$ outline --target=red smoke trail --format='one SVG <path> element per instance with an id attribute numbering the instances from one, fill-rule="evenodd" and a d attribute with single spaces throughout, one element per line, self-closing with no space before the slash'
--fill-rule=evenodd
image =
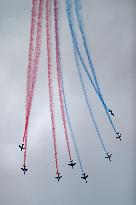
<path id="1" fill-rule="evenodd" d="M 52 7 L 51 2 L 51 0 L 46 0 L 46 30 L 47 46 L 47 52 L 48 68 L 48 80 L 49 94 L 50 108 L 51 118 L 52 126 L 52 130 L 54 146 L 55 160 L 56 164 L 56 168 L 57 174 L 59 173 L 58 163 L 57 148 L 56 139 L 56 135 L 55 118 L 54 114 L 53 97 L 53 90 L 52 77 L 52 73 L 51 56 L 51 5 Z"/>
<path id="2" fill-rule="evenodd" d="M 27 92 L 26 99 L 26 123 L 28 120 L 28 112 L 29 102 L 30 98 L 29 97 L 31 82 L 31 72 L 33 64 L 34 46 L 34 39 L 35 31 L 36 23 L 37 7 L 37 2 L 39 1 L 35 0 L 32 0 L 32 7 L 31 22 L 30 37 L 29 52 L 28 64 L 27 77 L 27 84 L 26 88 Z M 27 125 L 25 125 L 25 129 L 23 139 L 23 143 L 25 139 L 26 128 L 27 130 Z"/>
<path id="3" fill-rule="evenodd" d="M 59 92 L 60 104 L 62 116 L 63 123 L 65 135 L 67 147 L 70 160 L 72 159 L 71 154 L 70 148 L 68 135 L 67 131 L 66 120 L 64 108 L 63 97 L 62 88 L 61 71 L 60 66 L 61 66 L 60 62 L 60 58 L 59 43 L 58 26 L 58 1 L 56 0 L 54 0 L 54 15 L 55 31 L 55 35 L 56 51 L 56 57 L 57 73 L 58 86 Z"/>
<path id="4" fill-rule="evenodd" d="M 43 5 L 44 1 L 43 0 L 39 0 L 39 6 L 38 17 L 37 28 L 36 41 L 36 45 L 35 50 L 33 63 L 31 60 L 31 69 L 29 73 L 29 78 L 27 79 L 31 82 L 28 83 L 28 88 L 30 89 L 26 91 L 28 91 L 28 96 L 27 107 L 27 112 L 25 125 L 24 138 L 25 147 L 24 154 L 24 163 L 25 165 L 26 158 L 27 142 L 27 138 L 28 128 L 30 113 L 34 91 L 36 80 L 37 73 L 39 61 L 41 48 L 41 42 L 42 26 L 42 21 L 43 9 Z"/>
<path id="5" fill-rule="evenodd" d="M 27 75 L 27 92 L 26 107 L 26 112 L 28 109 L 29 95 L 29 91 L 31 84 L 31 72 L 33 64 L 34 56 L 34 45 L 36 26 L 36 20 L 37 12 L 37 8 L 38 4 L 37 6 L 38 1 L 37 0 L 33 0 L 32 3 L 32 15 L 31 24 L 30 39 L 29 54 L 29 61 Z"/>

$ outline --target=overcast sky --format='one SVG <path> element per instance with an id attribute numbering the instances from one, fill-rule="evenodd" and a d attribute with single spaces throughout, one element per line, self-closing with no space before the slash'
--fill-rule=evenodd
<path id="1" fill-rule="evenodd" d="M 90 83 L 83 73 L 90 100 L 99 127 L 108 150 L 113 154 L 112 163 L 108 162 L 105 158 L 105 154 L 102 149 L 88 112 L 75 65 L 73 52 L 71 42 L 70 32 L 67 24 L 64 0 L 60 0 L 60 37 L 62 62 L 65 84 L 65 90 L 73 127 L 80 154 L 85 171 L 89 176 L 87 185 L 82 179 L 77 159 L 71 139 L 72 154 L 77 164 L 73 171 L 67 164 L 69 161 L 65 141 L 60 111 L 57 87 L 55 89 L 55 108 L 57 132 L 57 137 L 60 171 L 63 176 L 62 180 L 58 183 L 54 178 L 56 172 L 55 168 L 50 116 L 49 107 L 48 91 L 45 22 L 43 24 L 42 50 L 30 121 L 28 145 L 28 152 L 27 165 L 29 170 L 25 177 L 20 169 L 23 161 L 23 157 L 18 147 L 21 142 L 23 133 L 25 118 L 26 77 L 27 69 L 31 7 L 31 0 L 4 0 L 0 0 L 0 96 L 0 117 L 1 115 L 0 125 L 0 205 L 41 205 L 45 204 L 50 205 L 56 204 L 57 205 L 100 205 L 134 205 L 136 201 L 135 195 L 136 191 L 135 159 L 134 144 L 134 94 L 135 66 L 136 62 L 135 58 L 136 44 L 135 36 L 136 14 L 136 0 L 82 0 L 83 4 L 82 9 L 88 42 L 96 72 L 102 91 L 107 103 L 113 110 L 115 114 L 115 123 L 122 134 L 122 142 L 117 141 L 98 98 L 94 93 Z M 54 74 L 54 84 L 56 85 L 56 78 Z"/>

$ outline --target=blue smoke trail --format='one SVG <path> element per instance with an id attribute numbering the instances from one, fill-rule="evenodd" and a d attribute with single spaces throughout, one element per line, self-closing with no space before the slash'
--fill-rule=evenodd
<path id="1" fill-rule="evenodd" d="M 83 92 L 87 106 L 92 120 L 98 136 L 102 146 L 106 154 L 107 152 L 107 151 L 102 139 L 101 135 L 96 122 L 94 116 L 94 115 L 89 102 L 87 93 L 84 83 L 80 69 L 80 67 L 78 62 L 78 58 L 75 47 L 74 45 L 74 53 L 75 57 L 76 65 L 78 71 L 79 77 Z"/>
<path id="2" fill-rule="evenodd" d="M 107 152 L 107 151 L 102 139 L 101 135 L 96 122 L 94 116 L 93 112 L 89 103 L 87 92 L 85 87 L 84 83 L 80 69 L 79 63 L 78 60 L 78 56 L 76 48 L 73 37 L 72 39 L 72 43 L 74 51 L 75 61 L 76 61 L 76 65 L 79 77 L 83 92 L 87 106 L 92 120 L 98 136 L 104 151 L 105 151 L 106 154 Z"/>
<path id="3" fill-rule="evenodd" d="M 98 94 L 101 100 L 104 107 L 105 107 L 105 110 L 107 114 L 108 116 L 109 114 L 108 118 L 110 117 L 109 112 L 108 114 L 109 110 L 105 102 L 103 97 L 99 86 L 98 83 L 95 71 L 95 69 L 92 62 L 91 57 L 87 43 L 86 39 L 84 26 L 82 18 L 81 12 L 80 12 L 82 7 L 81 4 L 81 0 L 74 0 L 75 9 L 76 17 L 77 17 L 78 25 L 80 32 L 82 36 L 84 48 L 85 48 L 85 51 L 87 55 L 88 60 L 91 70 L 93 74 L 94 79 L 98 92 Z M 113 130 L 116 132 L 116 129 Z"/>
<path id="4" fill-rule="evenodd" d="M 71 121 L 70 117 L 70 113 L 69 113 L 67 104 L 65 92 L 64 85 L 64 81 L 62 68 L 61 61 L 61 55 L 60 51 L 61 52 L 59 48 L 59 56 L 60 68 L 60 72 L 61 86 L 63 97 L 65 110 L 67 119 L 70 132 L 70 133 L 74 146 L 78 160 L 80 168 L 82 173 L 84 173 L 84 171 L 81 160 L 78 149 L 75 137 L 73 130 Z M 59 30 L 58 31 L 59 33 Z"/>
<path id="5" fill-rule="evenodd" d="M 108 109 L 105 102 L 104 101 L 100 88 L 98 84 L 97 78 L 96 76 L 94 67 L 92 62 L 90 53 L 88 48 L 86 39 L 84 26 L 81 14 L 81 12 L 80 12 L 82 7 L 81 6 L 81 0 L 74 0 L 75 11 L 78 23 L 78 25 L 80 32 L 82 36 L 83 43 L 85 50 L 85 51 L 87 55 L 88 60 L 91 70 L 93 74 L 95 83 L 98 90 L 99 95 L 103 101 L 105 105 L 106 108 Z"/>
<path id="6" fill-rule="evenodd" d="M 68 106 L 67 105 L 65 92 L 64 87 L 64 82 L 62 70 L 61 68 L 61 73 L 62 85 L 62 89 L 64 100 L 64 104 L 67 118 L 68 122 L 68 124 L 70 132 L 72 139 L 75 149 L 79 163 L 82 173 L 84 173 L 83 167 L 82 164 L 79 153 L 76 142 L 72 126 L 71 124 L 72 124 L 70 119 L 70 115 L 68 110 Z"/>
<path id="7" fill-rule="evenodd" d="M 72 16 L 71 7 L 72 6 L 70 1 L 66 0 L 66 10 L 67 14 L 68 22 L 70 29 L 72 38 L 74 43 L 79 57 L 82 65 L 83 65 L 83 69 L 84 68 L 86 73 L 94 88 L 96 93 L 98 94 L 97 88 L 95 86 L 94 82 L 93 82 L 89 73 L 84 62 L 79 49 L 76 37 L 76 34 L 73 28 L 73 25 L 74 21 Z"/>
<path id="8" fill-rule="evenodd" d="M 100 99 L 102 103 L 108 118 L 113 129 L 115 133 L 117 132 L 115 127 L 112 121 L 107 108 L 100 94 L 99 93 L 99 92 L 95 86 L 87 69 L 82 57 L 79 49 L 77 40 L 76 35 L 76 33 L 73 27 L 75 26 L 73 26 L 74 24 L 74 20 L 72 14 L 71 7 L 72 9 L 71 0 L 66 0 L 66 10 L 68 21 L 68 22 L 70 29 L 73 43 L 77 52 L 77 54 L 79 57 L 81 63 L 87 75 L 93 86 L 95 90 L 95 91 Z"/>
<path id="9" fill-rule="evenodd" d="M 85 50 L 85 51 L 87 55 L 88 60 L 91 70 L 92 71 L 95 83 L 98 90 L 98 93 L 100 94 L 98 94 L 101 99 L 102 102 L 105 108 L 105 110 L 106 108 L 108 112 L 109 110 L 105 102 L 101 92 L 100 87 L 98 84 L 97 75 L 96 77 L 95 69 L 92 62 L 91 57 L 91 53 L 90 55 L 89 49 L 87 44 L 87 40 L 86 39 L 84 26 L 83 21 L 83 19 L 80 11 L 81 11 L 82 6 L 81 5 L 81 0 L 74 0 L 75 11 L 77 20 L 78 21 L 78 25 L 80 32 L 82 36 L 83 43 Z"/>

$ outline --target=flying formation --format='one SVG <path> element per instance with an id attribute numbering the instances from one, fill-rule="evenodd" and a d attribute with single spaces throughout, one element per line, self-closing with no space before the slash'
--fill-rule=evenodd
<path id="1" fill-rule="evenodd" d="M 59 22 L 59 8 L 60 8 L 58 0 L 32 0 L 31 24 L 30 35 L 28 58 L 28 60 L 26 90 L 26 98 L 25 121 L 22 139 L 22 144 L 19 144 L 19 148 L 23 154 L 23 165 L 21 169 L 25 175 L 28 170 L 26 166 L 27 156 L 27 147 L 29 128 L 30 116 L 34 93 L 41 52 L 42 40 L 43 21 L 45 18 L 46 35 L 46 40 L 48 80 L 49 101 L 52 136 L 54 152 L 55 170 L 56 176 L 54 177 L 59 182 L 62 177 L 60 173 L 58 152 L 57 135 L 56 118 L 56 114 L 54 106 L 54 98 L 54 90 L 56 91 L 54 87 L 57 85 L 57 90 L 56 94 L 58 95 L 60 110 L 62 119 L 58 122 L 62 123 L 66 145 L 65 145 L 69 160 L 67 165 L 74 169 L 76 163 L 74 160 L 73 152 L 69 138 L 71 138 L 77 159 L 82 179 L 87 183 L 88 174 L 87 174 L 81 159 L 78 145 L 76 141 L 76 132 L 74 132 L 74 124 L 72 120 L 65 90 L 65 76 L 63 76 L 63 66 L 60 66 L 63 62 L 61 58 L 61 38 L 59 30 L 60 27 Z M 77 0 L 65 0 L 65 10 L 67 22 L 69 29 L 69 33 L 71 37 L 71 41 L 75 64 L 76 65 L 72 67 L 77 70 L 81 88 L 83 95 L 83 99 L 88 111 L 90 117 L 89 121 L 93 124 L 100 144 L 104 152 L 104 157 L 111 162 L 112 154 L 108 149 L 105 141 L 97 123 L 91 102 L 89 98 L 89 91 L 86 87 L 85 76 L 88 78 L 90 85 L 93 89 L 101 104 L 104 110 L 112 130 L 115 135 L 115 139 L 122 140 L 122 135 L 117 129 L 114 120 L 115 115 L 112 109 L 108 105 L 101 91 L 95 70 L 87 41 L 86 34 L 82 17 L 82 9 L 81 1 Z M 53 83 L 54 78 L 58 84 Z M 45 17 L 43 19 L 44 13 L 45 11 Z M 56 70 L 54 74 L 54 66 Z"/>

